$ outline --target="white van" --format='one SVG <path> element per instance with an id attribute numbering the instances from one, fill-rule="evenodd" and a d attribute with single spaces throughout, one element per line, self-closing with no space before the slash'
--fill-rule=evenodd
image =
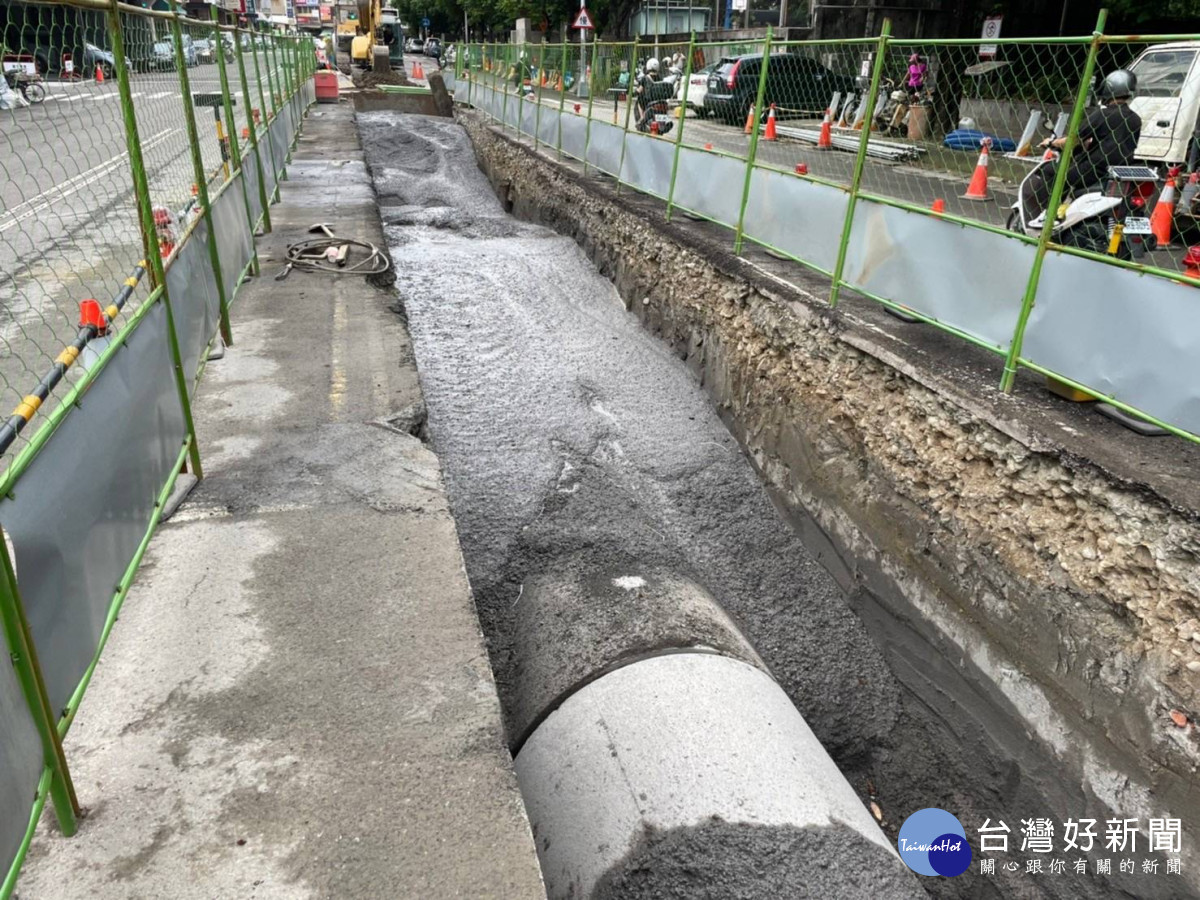
<path id="1" fill-rule="evenodd" d="M 1144 50 L 1128 68 L 1137 76 L 1137 93 L 1129 105 L 1142 119 L 1142 130 L 1136 153 L 1137 158 L 1151 164 L 1185 164 L 1188 158 L 1189 144 L 1195 132 L 1200 111 L 1200 40 L 1156 45 Z"/>

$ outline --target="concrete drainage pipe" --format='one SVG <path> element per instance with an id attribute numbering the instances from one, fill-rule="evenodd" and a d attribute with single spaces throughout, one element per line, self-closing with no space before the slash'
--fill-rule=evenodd
<path id="1" fill-rule="evenodd" d="M 527 586 L 516 634 L 521 635 L 519 693 L 529 699 L 520 717 L 529 729 L 516 757 L 516 768 L 551 900 L 566 898 L 685 898 L 712 895 L 744 897 L 924 897 L 923 891 L 793 705 L 709 594 L 682 578 L 661 574 L 607 578 L 558 578 Z M 688 629 L 698 634 L 693 646 L 682 646 Z"/>

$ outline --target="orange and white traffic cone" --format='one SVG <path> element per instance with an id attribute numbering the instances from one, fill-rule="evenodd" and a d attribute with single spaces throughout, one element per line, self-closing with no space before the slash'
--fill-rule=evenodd
<path id="1" fill-rule="evenodd" d="M 98 84 L 103 84 L 105 80 L 104 74 L 102 66 L 97 65 L 95 72 L 95 82 Z"/>
<path id="2" fill-rule="evenodd" d="M 817 150 L 833 150 L 832 135 L 832 114 L 831 110 L 827 109 L 820 130 L 817 146 Z"/>
<path id="3" fill-rule="evenodd" d="M 748 111 L 743 133 L 747 135 L 751 134 L 754 126 L 754 107 L 751 107 Z"/>
<path id="4" fill-rule="evenodd" d="M 981 143 L 981 153 L 974 172 L 966 192 L 963 196 L 964 199 L 980 201 L 990 200 L 992 196 L 988 193 L 987 178 L 987 173 L 989 158 L 989 149 L 991 142 L 989 138 L 982 138 Z"/>
<path id="5" fill-rule="evenodd" d="M 931 211 L 936 214 L 940 214 L 945 212 L 945 203 L 944 199 L 938 198 L 933 201 L 931 207 Z"/>
<path id="6" fill-rule="evenodd" d="M 1172 226 L 1177 195 L 1176 188 L 1176 180 L 1180 172 L 1179 168 L 1173 168 L 1168 171 L 1168 179 L 1151 216 L 1150 226 L 1159 247 L 1166 247 L 1171 243 Z"/>
<path id="7" fill-rule="evenodd" d="M 769 109 L 765 130 L 764 139 L 768 141 L 777 141 L 777 133 L 775 104 L 771 103 Z"/>

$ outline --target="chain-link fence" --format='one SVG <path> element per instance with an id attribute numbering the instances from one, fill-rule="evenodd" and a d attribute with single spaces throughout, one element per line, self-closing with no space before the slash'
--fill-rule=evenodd
<path id="1" fill-rule="evenodd" d="M 11 662 L 0 673 L 0 900 L 10 897 L 32 832 L 49 798 L 64 834 L 73 834 L 78 810 L 61 744 L 179 472 L 201 473 L 190 399 L 217 333 L 231 341 L 228 310 L 239 284 L 256 265 L 253 233 L 269 224 L 269 208 L 304 111 L 316 95 L 307 80 L 316 61 L 308 38 L 253 32 L 101 0 L 0 5 L 5 76 L 0 89 L 0 400 L 14 411 L 0 422 L 0 519 L 6 539 L 0 550 L 0 629 Z"/>
<path id="2" fill-rule="evenodd" d="M 541 82 L 542 59 L 572 58 L 562 45 L 480 47 L 483 71 L 466 86 L 470 102 L 529 142 L 548 147 L 667 202 L 668 219 L 678 211 L 728 227 L 738 253 L 748 241 L 832 277 L 830 303 L 874 301 L 905 317 L 940 328 L 1002 357 L 1001 387 L 1009 390 L 1020 367 L 1040 373 L 1064 396 L 1105 401 L 1107 413 L 1143 430 L 1161 429 L 1194 440 L 1200 435 L 1200 371 L 1178 335 L 1192 333 L 1200 274 L 1200 195 L 1200 35 L 1106 36 L 1101 24 L 1094 36 L 983 41 L 876 38 L 842 41 L 656 44 L 650 42 L 589 44 L 572 65 L 584 71 L 584 90 L 562 96 Z M 1120 70 L 1136 75 L 1136 91 L 1124 86 Z"/>

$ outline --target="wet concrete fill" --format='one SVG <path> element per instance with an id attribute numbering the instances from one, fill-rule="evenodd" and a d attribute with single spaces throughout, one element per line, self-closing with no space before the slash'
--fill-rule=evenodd
<path id="1" fill-rule="evenodd" d="M 611 283 L 599 274 L 571 239 L 506 215 L 460 127 L 450 120 L 375 113 L 359 117 L 428 403 L 430 439 L 441 457 L 466 561 L 513 743 L 527 728 L 514 689 L 521 681 L 513 630 L 527 601 L 548 581 L 562 586 L 673 573 L 713 595 L 740 628 L 861 796 L 876 797 L 892 837 L 907 814 L 930 805 L 952 810 L 970 830 L 988 818 L 1006 817 L 1019 843 L 1019 817 L 1043 814 L 1041 799 L 1009 755 L 994 746 L 1026 739 L 1007 719 L 977 725 L 958 705 L 978 703 L 954 659 L 912 668 L 939 673 L 920 699 L 902 688 L 833 578 L 780 515 L 690 372 L 625 310 Z M 1105 886 L 1085 881 L 984 880 L 968 874 L 956 879 L 922 879 L 921 886 L 938 896 L 1106 896 Z M 885 628 L 918 659 L 931 654 L 900 621 Z M 596 634 L 605 609 L 571 609 L 580 634 Z M 774 896 L 767 880 L 736 896 Z M 593 606 L 611 602 L 612 592 L 591 592 Z M 791 838 L 773 833 L 762 838 L 772 847 Z M 575 622 L 567 619 L 557 632 L 568 636 Z M 643 850 L 658 859 L 658 843 Z"/>
<path id="2" fill-rule="evenodd" d="M 847 608 L 835 583 L 779 517 L 753 471 L 689 372 L 625 311 L 612 285 L 596 271 L 570 239 L 508 217 L 477 166 L 467 137 L 452 121 L 380 114 L 359 117 L 384 216 L 389 238 L 426 393 L 431 440 L 443 461 L 467 564 L 502 693 L 512 684 L 510 627 L 525 583 L 542 574 L 636 576 L 652 571 L 676 570 L 702 584 L 740 624 L 826 746 L 843 754 L 859 752 L 894 726 L 899 693 L 860 622 Z"/>

